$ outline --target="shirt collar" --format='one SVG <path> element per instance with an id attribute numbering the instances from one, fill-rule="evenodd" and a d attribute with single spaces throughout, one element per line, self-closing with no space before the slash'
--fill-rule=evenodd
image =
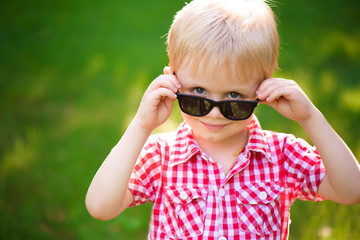
<path id="1" fill-rule="evenodd" d="M 176 135 L 174 144 L 171 149 L 170 156 L 170 166 L 178 165 L 187 161 L 193 156 L 201 151 L 194 138 L 192 132 L 191 127 L 184 121 L 178 128 Z M 271 160 L 270 149 L 266 138 L 258 120 L 254 114 L 251 121 L 248 126 L 249 130 L 249 139 L 246 148 L 249 151 L 258 152 L 263 154 L 269 162 L 273 162 Z"/>
<path id="2" fill-rule="evenodd" d="M 170 166 L 178 165 L 187 161 L 194 155 L 201 151 L 196 142 L 193 136 L 191 128 L 186 122 L 183 122 L 178 128 L 177 132 L 176 133 L 175 141 L 171 149 L 170 156 L 170 163 L 169 161 Z"/>
<path id="3" fill-rule="evenodd" d="M 269 144 L 265 135 L 265 132 L 263 131 L 257 118 L 254 114 L 251 121 L 248 126 L 249 132 L 249 138 L 248 143 L 246 147 L 249 151 L 258 152 L 263 154 L 269 162 L 272 162 Z"/>

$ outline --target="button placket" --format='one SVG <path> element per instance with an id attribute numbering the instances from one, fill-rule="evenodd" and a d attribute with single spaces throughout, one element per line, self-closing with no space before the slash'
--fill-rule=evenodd
<path id="1" fill-rule="evenodd" d="M 226 193 L 224 188 L 220 188 L 219 192 L 219 196 L 222 197 L 224 197 Z"/>
<path id="2" fill-rule="evenodd" d="M 224 186 L 221 186 L 219 190 L 218 188 L 217 196 L 219 205 L 219 226 L 218 233 L 220 237 L 219 240 L 225 240 L 227 239 L 223 236 L 222 236 L 224 233 L 222 223 L 223 225 L 224 211 L 223 213 L 224 206 L 225 202 L 224 204 L 225 199 L 226 191 L 224 188 Z"/>

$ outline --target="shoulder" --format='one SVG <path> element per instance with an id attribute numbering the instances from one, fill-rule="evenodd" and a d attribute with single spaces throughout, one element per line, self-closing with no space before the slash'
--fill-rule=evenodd
<path id="1" fill-rule="evenodd" d="M 285 148 L 292 146 L 300 146 L 308 148 L 315 148 L 305 140 L 302 138 L 297 137 L 293 134 L 289 133 L 278 132 L 269 130 L 262 130 L 262 133 L 265 140 L 271 145 L 271 144 L 275 144 L 283 146 Z"/>
<path id="2" fill-rule="evenodd" d="M 156 133 L 150 136 L 145 145 L 145 148 L 150 147 L 155 147 L 159 148 L 168 147 L 174 145 L 176 138 L 176 131 L 170 131 L 172 132 L 160 133 Z"/>
<path id="3" fill-rule="evenodd" d="M 315 148 L 303 139 L 299 138 L 292 134 L 288 133 L 279 132 L 268 130 L 263 130 L 260 125 L 258 119 L 254 116 L 252 121 L 249 125 L 249 129 L 250 133 L 249 142 L 250 149 L 259 149 L 265 152 L 270 152 L 277 155 L 278 157 L 284 154 L 294 154 L 298 157 L 301 155 L 308 154 L 313 155 L 313 154 L 317 155 L 317 152 Z"/>
<path id="4" fill-rule="evenodd" d="M 292 134 L 275 132 L 273 131 L 264 131 L 272 156 L 276 155 L 279 160 L 281 164 L 285 164 L 286 168 L 291 172 L 296 173 L 294 178 L 298 178 L 302 176 L 301 178 L 306 178 L 304 177 L 309 176 L 311 171 L 322 168 L 321 158 L 316 148 L 303 139 L 299 138 Z"/>
<path id="5" fill-rule="evenodd" d="M 164 149 L 169 148 L 169 149 L 173 148 L 177 146 L 182 142 L 186 142 L 188 137 L 189 133 L 191 134 L 191 130 L 189 130 L 187 125 L 185 123 L 181 123 L 183 124 L 180 124 L 177 130 L 172 131 L 152 134 L 147 141 L 144 147 L 144 149 L 146 149 L 150 147 L 153 148 Z"/>

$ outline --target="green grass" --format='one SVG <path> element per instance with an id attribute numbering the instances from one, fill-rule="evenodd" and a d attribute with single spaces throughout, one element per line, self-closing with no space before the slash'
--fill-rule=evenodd
<path id="1" fill-rule="evenodd" d="M 167 32 L 174 13 L 182 7 L 184 1 L 144 1 L 48 1 L 23 1 L 0 2 L 0 213 L 0 239 L 146 239 L 151 204 L 126 210 L 122 215 L 108 222 L 102 222 L 91 218 L 85 209 L 84 198 L 91 179 L 110 150 L 118 140 L 135 112 L 143 92 L 152 79 L 162 72 L 163 66 L 167 65 L 164 36 Z M 306 92 L 352 149 L 359 160 L 360 156 L 359 122 L 360 118 L 360 79 L 359 75 L 360 57 L 360 4 L 354 0 L 345 0 L 340 3 L 328 1 L 301 1 L 289 0 L 278 3 L 275 9 L 278 15 L 282 45 L 280 60 L 281 70 L 275 75 L 297 80 Z M 360 205 L 344 206 L 330 202 L 316 203 L 297 201 L 292 209 L 292 221 L 289 239 L 360 239 Z M 298 125 L 283 118 L 266 106 L 262 106 L 256 111 L 264 128 L 293 133 L 308 139 Z M 172 128 L 180 121 L 178 110 L 177 112 L 163 129 Z M 329 236 L 319 235 L 320 229 L 331 230 Z"/>

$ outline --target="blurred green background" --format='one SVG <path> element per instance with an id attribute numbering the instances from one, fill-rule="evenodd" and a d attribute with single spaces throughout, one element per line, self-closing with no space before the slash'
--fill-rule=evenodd
<path id="1" fill-rule="evenodd" d="M 91 218 L 85 209 L 84 198 L 91 180 L 103 160 L 121 136 L 136 110 L 142 95 L 147 86 L 162 70 L 167 63 L 165 37 L 173 16 L 184 4 L 183 0 L 130 1 L 60 0 L 48 1 L 38 0 L 1 1 L 0 6 L 0 224 L 0 239 L 146 239 L 151 204 L 129 209 L 112 221 L 102 222 Z M 283 0 L 276 3 L 274 10 L 278 16 L 281 39 L 280 69 L 275 75 L 296 80 L 348 144 L 356 156 L 360 159 L 360 75 L 360 2 L 356 0 L 330 1 L 320 0 Z M 292 220 L 289 239 L 360 239 L 360 205 L 345 206 L 327 201 L 318 203 L 296 201 L 292 209 Z M 261 106 L 256 110 L 263 128 L 292 133 L 309 140 L 297 124 L 285 119 L 267 106 Z M 181 120 L 177 107 L 171 118 L 160 130 L 173 130 Z"/>

